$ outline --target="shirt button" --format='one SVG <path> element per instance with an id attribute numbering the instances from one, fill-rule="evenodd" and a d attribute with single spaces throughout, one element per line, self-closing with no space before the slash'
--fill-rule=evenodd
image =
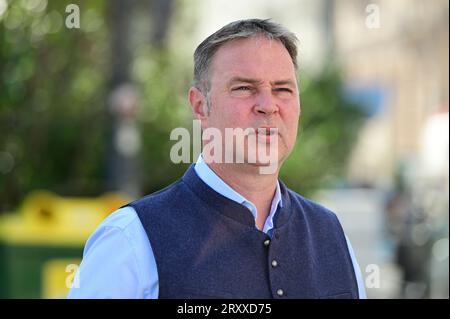
<path id="1" fill-rule="evenodd" d="M 279 239 L 280 236 L 278 232 L 277 231 L 274 235 L 276 239 Z"/>
<path id="2" fill-rule="evenodd" d="M 284 295 L 284 291 L 282 289 L 278 289 L 277 291 L 277 295 L 281 297 L 282 296 Z"/>
<path id="3" fill-rule="evenodd" d="M 276 260 L 273 260 L 271 264 L 273 267 L 277 267 L 278 264 Z"/>
<path id="4" fill-rule="evenodd" d="M 268 239 L 264 241 L 264 245 L 267 246 L 269 246 L 270 242 L 270 240 Z"/>

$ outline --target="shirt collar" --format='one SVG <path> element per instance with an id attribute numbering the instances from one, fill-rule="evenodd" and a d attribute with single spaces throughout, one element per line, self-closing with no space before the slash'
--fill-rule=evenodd
<path id="1" fill-rule="evenodd" d="M 229 199 L 245 206 L 251 211 L 255 219 L 257 214 L 256 206 L 250 201 L 240 194 L 233 189 L 220 178 L 206 163 L 203 159 L 201 153 L 198 158 L 194 168 L 199 178 L 215 191 L 225 197 Z M 278 206 L 283 207 L 283 206 L 279 182 L 277 179 L 277 182 L 275 194 L 272 200 L 271 209 L 264 228 L 273 228 L 273 218 L 278 207 Z"/>

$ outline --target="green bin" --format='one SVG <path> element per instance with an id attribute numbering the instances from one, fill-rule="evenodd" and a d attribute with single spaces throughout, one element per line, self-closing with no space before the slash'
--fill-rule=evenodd
<path id="1" fill-rule="evenodd" d="M 69 290 L 82 257 L 83 248 L 86 241 L 90 235 L 104 218 L 129 200 L 122 196 L 115 194 L 109 194 L 96 198 L 63 198 L 45 191 L 39 191 L 31 194 L 26 198 L 18 212 L 0 215 L 0 298 L 65 298 Z"/>

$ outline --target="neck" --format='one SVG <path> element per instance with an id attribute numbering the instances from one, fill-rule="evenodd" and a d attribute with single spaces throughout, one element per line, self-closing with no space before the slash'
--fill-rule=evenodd
<path id="1" fill-rule="evenodd" d="M 274 174 L 261 174 L 258 166 L 249 164 L 209 163 L 208 166 L 228 185 L 255 205 L 257 209 L 256 227 L 261 230 L 269 213 L 272 201 L 276 190 L 279 167 Z"/>

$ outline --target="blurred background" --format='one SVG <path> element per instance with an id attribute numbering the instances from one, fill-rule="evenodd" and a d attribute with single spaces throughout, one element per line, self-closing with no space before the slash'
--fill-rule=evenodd
<path id="1" fill-rule="evenodd" d="M 281 178 L 290 188 L 323 204 L 337 213 L 352 244 L 359 262 L 369 298 L 449 298 L 449 292 L 449 39 L 449 4 L 447 0 L 372 0 L 244 0 L 239 2 L 220 0 L 89 0 L 0 0 L 0 298 L 56 298 L 65 296 L 82 255 L 84 243 L 100 222 L 110 213 L 128 201 L 163 188 L 181 176 L 189 165 L 170 162 L 170 131 L 176 127 L 192 128 L 192 117 L 187 101 L 187 92 L 192 82 L 194 48 L 206 37 L 230 21 L 246 18 L 271 18 L 295 32 L 299 39 L 299 74 L 302 114 L 297 146 L 281 171 Z"/>

